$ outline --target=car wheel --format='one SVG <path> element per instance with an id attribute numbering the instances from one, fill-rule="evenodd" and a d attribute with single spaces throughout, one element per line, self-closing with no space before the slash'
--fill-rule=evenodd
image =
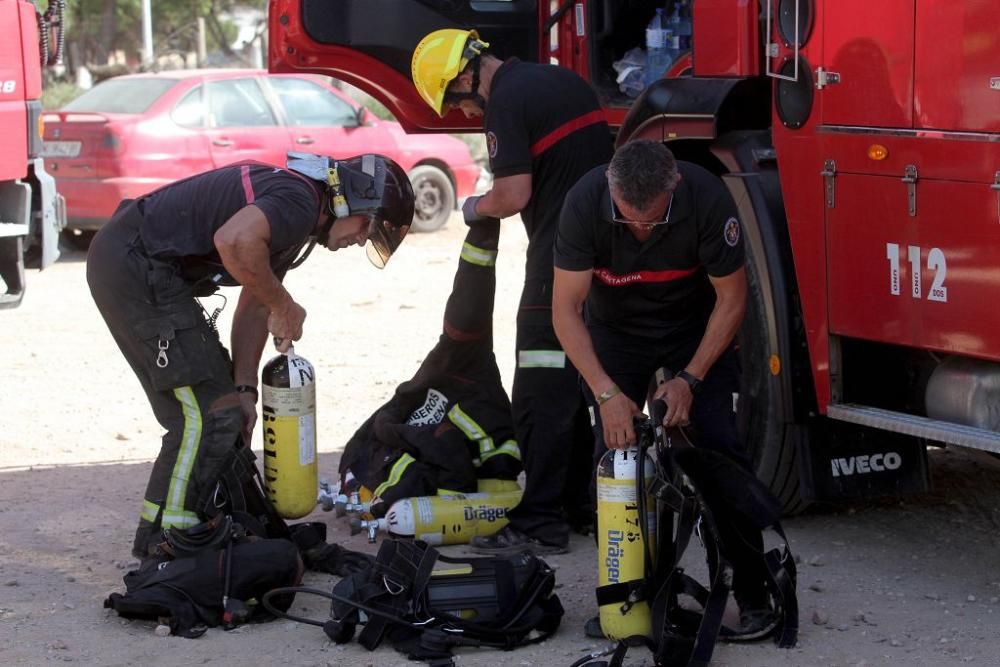
<path id="1" fill-rule="evenodd" d="M 409 174 L 415 197 L 415 211 L 411 229 L 416 232 L 431 232 L 439 229 L 445 225 L 455 207 L 456 197 L 454 188 L 448 176 L 439 168 L 428 165 L 421 165 L 414 168 Z"/>

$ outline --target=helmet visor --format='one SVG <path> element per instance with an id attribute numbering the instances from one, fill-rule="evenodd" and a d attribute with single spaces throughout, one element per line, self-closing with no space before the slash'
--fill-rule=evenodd
<path id="1" fill-rule="evenodd" d="M 366 246 L 366 252 L 369 260 L 376 268 L 383 269 L 392 255 L 399 246 L 409 230 L 410 225 L 395 225 L 386 220 L 374 217 L 369 225 L 368 238 Z"/>

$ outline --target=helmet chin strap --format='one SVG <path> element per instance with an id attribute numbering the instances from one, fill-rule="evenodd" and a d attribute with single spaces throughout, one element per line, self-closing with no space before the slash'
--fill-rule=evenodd
<path id="1" fill-rule="evenodd" d="M 316 236 L 316 242 L 325 247 L 327 246 L 332 228 L 336 220 L 336 219 L 332 211 L 328 211 L 328 219 L 318 228 Z"/>
<path id="2" fill-rule="evenodd" d="M 459 101 L 469 100 L 481 108 L 485 114 L 487 102 L 485 98 L 479 93 L 480 79 L 481 56 L 477 56 L 470 62 L 472 66 L 472 73 L 471 92 L 467 92 L 457 93 L 459 92 L 448 93 L 448 98 Z"/>

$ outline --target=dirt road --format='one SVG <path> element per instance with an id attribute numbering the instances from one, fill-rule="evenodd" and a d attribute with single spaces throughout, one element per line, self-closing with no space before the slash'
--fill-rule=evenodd
<path id="1" fill-rule="evenodd" d="M 0 665 L 36 665 L 67 662 L 89 665 L 396 665 L 408 662 L 389 647 L 370 654 L 356 644 L 334 646 L 319 629 L 283 621 L 226 632 L 214 630 L 197 640 L 155 636 L 152 624 L 123 621 L 100 606 L 130 565 L 130 539 L 160 431 L 134 378 L 107 333 L 85 287 L 83 255 L 76 252 L 45 272 L 29 275 L 29 291 L 20 310 L 0 311 L 0 420 Z M 920 497 L 819 509 L 785 524 L 800 565 L 801 632 L 798 648 L 778 651 L 770 642 L 746 646 L 718 645 L 714 664 L 735 666 L 998 665 L 1000 606 L 1000 463 L 984 454 L 957 450 L 932 455 L 935 492 Z M 321 250 L 288 278 L 288 287 L 309 312 L 304 337 L 296 349 L 317 367 L 321 473 L 334 478 L 338 453 L 354 429 L 412 373 L 436 340 L 465 229 L 457 215 L 443 232 L 409 237 L 386 271 L 375 271 L 357 248 L 330 254 Z M 546 559 L 557 569 L 558 592 L 567 611 L 560 633 L 544 644 L 510 653 L 462 651 L 458 661 L 464 665 L 567 665 L 601 644 L 584 638 L 581 624 L 593 613 L 596 558 L 592 540 L 577 536 L 569 554 Z M 518 223 L 507 221 L 501 241 L 496 326 L 497 354 L 508 389 L 512 375 L 513 321 L 526 239 Z M 310 518 L 329 522 L 330 538 L 356 549 L 373 549 L 331 514 L 316 512 Z M 299 599 L 294 608 L 322 619 L 327 611 L 323 602 Z M 308 583 L 328 589 L 334 578 L 309 574 Z M 633 650 L 629 664 L 650 664 L 647 652 Z M 228 326 L 236 294 L 227 292 L 230 302 L 221 319 Z M 211 310 L 223 301 L 215 297 L 206 304 Z"/>

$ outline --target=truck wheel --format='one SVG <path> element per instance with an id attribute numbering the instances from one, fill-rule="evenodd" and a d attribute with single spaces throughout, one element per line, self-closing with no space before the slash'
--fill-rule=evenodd
<path id="1" fill-rule="evenodd" d="M 415 197 L 415 212 L 411 229 L 416 232 L 430 232 L 438 230 L 446 224 L 455 207 L 456 199 L 455 190 L 448 176 L 439 168 L 429 165 L 420 165 L 411 170 L 409 174 Z"/>
<path id="2" fill-rule="evenodd" d="M 746 243 L 746 263 L 748 283 L 747 311 L 737 340 L 742 370 L 738 414 L 740 433 L 752 457 L 755 475 L 769 487 L 782 504 L 786 515 L 803 511 L 809 503 L 802 500 L 799 465 L 799 448 L 804 445 L 806 425 L 794 423 L 793 415 L 787 414 L 794 401 L 790 395 L 793 385 L 788 377 L 793 371 L 794 360 L 779 356 L 781 365 L 776 375 L 772 370 L 770 356 L 772 352 L 771 331 L 777 331 L 778 337 L 785 335 L 781 327 L 768 320 L 776 314 L 770 286 L 764 287 L 761 277 L 769 275 L 761 264 L 763 258 L 754 256 L 752 243 Z"/>

